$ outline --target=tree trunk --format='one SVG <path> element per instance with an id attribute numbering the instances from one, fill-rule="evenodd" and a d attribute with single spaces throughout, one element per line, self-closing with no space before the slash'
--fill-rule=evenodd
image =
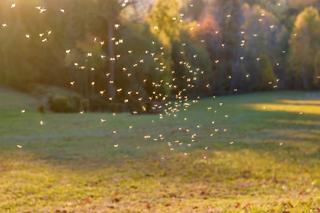
<path id="1" fill-rule="evenodd" d="M 233 59 L 231 63 L 232 63 L 231 68 L 231 75 L 232 77 L 230 85 L 231 92 L 233 92 L 234 89 L 238 89 L 237 87 L 240 80 L 240 76 L 241 72 L 240 67 L 240 56 L 239 51 L 240 50 L 236 49 L 238 47 L 234 47 L 233 55 Z"/>
<path id="2" fill-rule="evenodd" d="M 305 68 L 303 67 L 301 71 L 301 77 L 303 89 L 308 90 L 311 88 L 310 82 L 308 81 L 309 77 L 308 79 L 308 73 L 307 73 Z"/>
<path id="3" fill-rule="evenodd" d="M 110 59 L 115 59 L 114 46 L 114 42 L 112 39 L 114 36 L 114 28 L 113 23 L 110 19 L 108 22 L 108 47 L 109 65 L 109 75 L 107 79 L 107 91 L 108 97 L 114 99 L 115 95 L 115 88 L 114 84 L 115 74 L 115 61 Z"/>

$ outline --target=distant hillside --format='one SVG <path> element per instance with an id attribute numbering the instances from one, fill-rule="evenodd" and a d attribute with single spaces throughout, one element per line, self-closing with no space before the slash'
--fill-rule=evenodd
<path id="1" fill-rule="evenodd" d="M 5 109 L 15 109 L 19 110 L 26 109 L 35 109 L 37 106 L 37 100 L 31 96 L 27 94 L 12 90 L 13 89 L 3 88 L 5 87 L 0 87 L 0 110 Z"/>

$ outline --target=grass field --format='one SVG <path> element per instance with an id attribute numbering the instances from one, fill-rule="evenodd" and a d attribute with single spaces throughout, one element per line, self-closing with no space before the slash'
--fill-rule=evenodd
<path id="1" fill-rule="evenodd" d="M 104 113 L 66 114 L 38 113 L 34 110 L 36 101 L 25 95 L 6 90 L 0 90 L 0 212 L 188 212 L 320 212 L 320 92 L 288 92 L 258 93 L 203 100 L 193 105 L 186 111 L 178 112 L 176 117 L 172 116 L 160 119 L 158 115 L 143 115 L 135 116 L 127 114 L 112 115 Z M 194 142 L 190 142 L 190 131 L 197 133 Z M 143 139 L 147 135 L 151 135 L 151 139 Z M 20 112 L 25 109 L 25 113 Z"/>

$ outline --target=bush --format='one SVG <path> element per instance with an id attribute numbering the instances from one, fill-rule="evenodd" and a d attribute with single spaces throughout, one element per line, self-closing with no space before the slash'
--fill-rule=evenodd
<path id="1" fill-rule="evenodd" d="M 136 101 L 131 101 L 129 105 L 130 110 L 132 114 L 149 114 L 160 113 L 162 112 L 164 107 L 164 103 L 159 101 L 148 101 L 144 102 Z"/>
<path id="2" fill-rule="evenodd" d="M 107 112 L 105 111 L 112 112 L 124 112 L 128 110 L 126 104 L 122 103 L 111 103 L 107 101 L 107 100 L 100 96 L 92 96 L 89 101 L 90 107 L 90 111 L 99 112 Z"/>
<path id="3" fill-rule="evenodd" d="M 128 110 L 126 104 L 122 103 L 111 103 L 109 104 L 108 105 L 108 111 L 113 112 L 119 112 L 117 113 L 122 112 L 126 112 Z"/>
<path id="4" fill-rule="evenodd" d="M 52 95 L 49 99 L 48 101 L 49 109 L 54 112 L 64 113 L 79 112 L 81 108 L 81 98 L 77 96 L 58 95 Z"/>
<path id="5" fill-rule="evenodd" d="M 67 113 L 78 112 L 81 110 L 89 110 L 89 108 L 87 102 L 82 96 L 77 93 L 64 88 L 52 86 L 44 85 L 35 85 L 31 88 L 30 89 L 30 93 L 34 96 L 41 100 L 42 104 L 37 110 L 42 111 L 38 109 L 42 108 L 44 112 L 46 108 L 47 109 L 50 110 L 54 112 L 63 113 Z"/>
<path id="6" fill-rule="evenodd" d="M 104 111 L 108 111 L 108 105 L 107 100 L 105 100 L 101 97 L 97 96 L 93 96 L 92 98 L 91 96 L 89 103 L 90 101 L 90 111 L 99 111 L 103 112 Z"/>

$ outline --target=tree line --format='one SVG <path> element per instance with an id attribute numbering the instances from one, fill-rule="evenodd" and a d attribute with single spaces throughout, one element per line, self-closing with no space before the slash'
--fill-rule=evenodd
<path id="1" fill-rule="evenodd" d="M 2 0 L 0 4 L 0 39 L 1 43 L 0 72 L 0 83 L 22 90 L 32 91 L 40 85 L 45 87 L 54 86 L 68 89 L 81 95 L 92 105 L 100 106 L 109 103 L 120 103 L 129 104 L 155 102 L 164 102 L 172 98 L 185 99 L 192 97 L 276 89 L 316 89 L 320 87 L 320 18 L 319 13 L 320 3 L 316 0 L 210 0 L 158 0 L 154 1 L 108 0 L 15 0 Z"/>

